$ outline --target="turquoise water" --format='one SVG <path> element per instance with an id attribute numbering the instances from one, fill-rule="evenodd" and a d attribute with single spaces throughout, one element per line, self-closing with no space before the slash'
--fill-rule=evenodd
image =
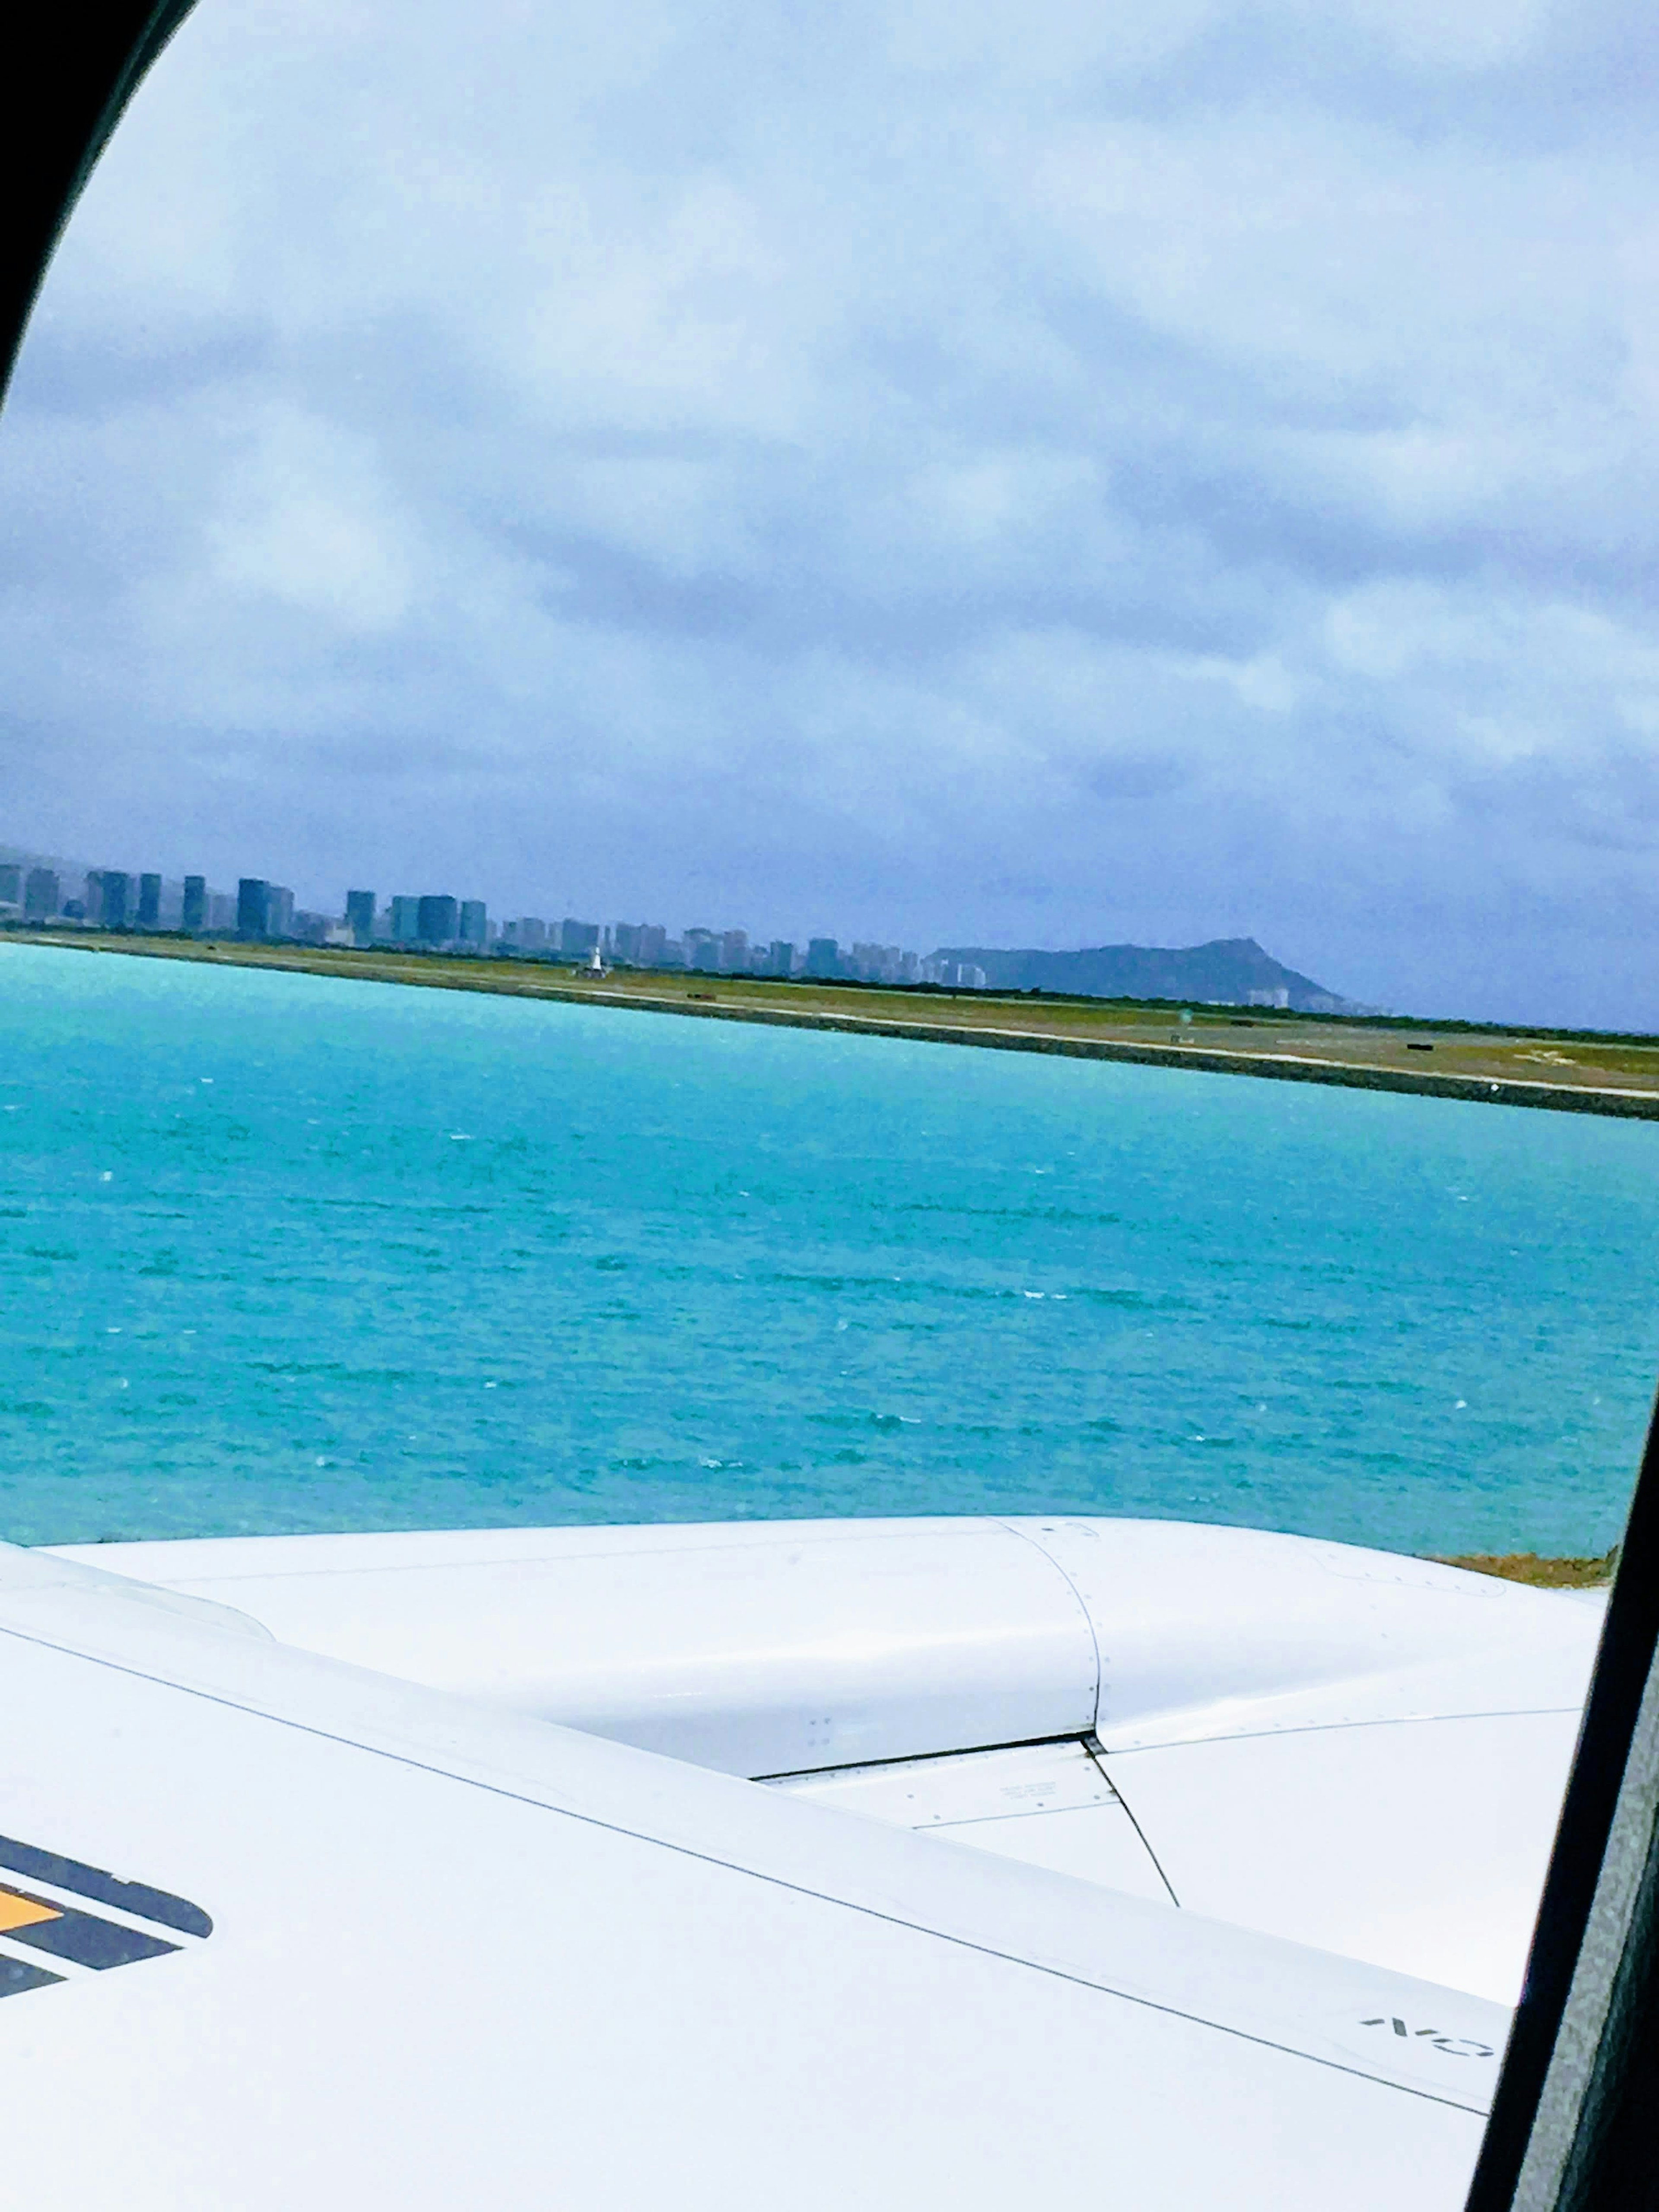
<path id="1" fill-rule="evenodd" d="M 1617 1533 L 1659 1363 L 1659 1126 L 13 946 L 0 949 L 0 1224 L 8 1295 L 0 1328 L 0 1532 L 17 1540 L 741 1516 L 1087 1510 L 1242 1522 L 1414 1549 L 1603 1550 Z"/>

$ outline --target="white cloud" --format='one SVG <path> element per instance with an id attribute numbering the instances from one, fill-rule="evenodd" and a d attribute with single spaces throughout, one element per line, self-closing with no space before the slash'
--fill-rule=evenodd
<path id="1" fill-rule="evenodd" d="M 397 517 L 364 442 L 295 409 L 278 404 L 267 410 L 246 452 L 224 474 L 205 533 L 214 574 L 239 595 L 268 596 L 347 631 L 375 633 L 396 629 L 410 609 L 414 568 L 406 522 Z"/>

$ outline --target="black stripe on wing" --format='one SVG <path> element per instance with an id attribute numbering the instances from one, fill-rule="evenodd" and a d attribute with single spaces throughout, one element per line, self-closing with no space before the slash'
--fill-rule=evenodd
<path id="1" fill-rule="evenodd" d="M 13 1898 L 44 1909 L 42 1917 L 7 1925 L 7 1938 L 98 1971 L 180 1949 L 179 1945 L 19 1891 L 0 1887 L 0 1904 Z"/>
<path id="2" fill-rule="evenodd" d="M 49 1984 L 61 1983 L 64 1978 L 43 1968 L 4 1956 L 0 1956 L 0 1998 Z"/>
<path id="3" fill-rule="evenodd" d="M 0 1869 L 55 1886 L 97 1903 L 109 1905 L 190 1936 L 204 1938 L 211 1933 L 213 1923 L 208 1915 L 191 1901 L 139 1883 L 121 1881 L 109 1873 L 9 1838 L 0 1837 Z"/>

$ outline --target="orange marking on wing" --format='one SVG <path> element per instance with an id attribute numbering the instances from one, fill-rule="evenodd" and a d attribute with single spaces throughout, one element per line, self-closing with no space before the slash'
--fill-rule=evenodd
<path id="1" fill-rule="evenodd" d="M 63 1917 L 60 1909 L 0 1888 L 0 1932 L 8 1931 Z"/>

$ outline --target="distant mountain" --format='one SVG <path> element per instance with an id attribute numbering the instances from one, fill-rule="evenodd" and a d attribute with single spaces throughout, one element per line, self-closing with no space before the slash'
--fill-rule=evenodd
<path id="1" fill-rule="evenodd" d="M 942 948 L 933 958 L 981 968 L 991 988 L 1051 991 L 1107 998 L 1150 999 L 1248 1005 L 1253 994 L 1287 993 L 1289 1007 L 1299 1011 L 1325 1012 L 1367 1012 L 1276 960 L 1251 939 L 1215 941 L 1178 950 L 1125 945 L 1066 951 L 957 947 Z"/>

